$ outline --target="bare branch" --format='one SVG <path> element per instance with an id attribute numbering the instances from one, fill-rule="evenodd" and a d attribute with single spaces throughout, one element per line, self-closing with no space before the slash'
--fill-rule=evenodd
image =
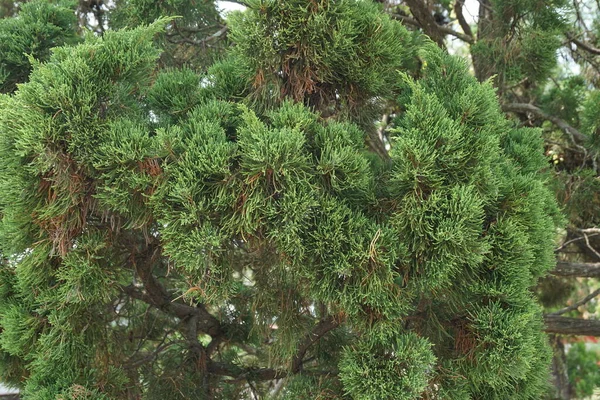
<path id="1" fill-rule="evenodd" d="M 235 3 L 246 7 L 250 7 L 250 5 L 247 1 L 239 0 L 228 0 L 228 2 L 233 3 Z"/>
<path id="2" fill-rule="evenodd" d="M 555 269 L 549 272 L 552 274 L 558 276 L 583 277 L 589 277 L 600 278 L 600 263 L 584 263 L 570 262 L 558 261 Z"/>
<path id="3" fill-rule="evenodd" d="M 140 355 L 136 354 L 136 357 L 132 357 L 123 364 L 125 368 L 130 369 L 134 369 L 146 363 L 153 362 L 158 358 L 160 354 L 171 346 L 178 344 L 182 344 L 184 341 L 181 340 L 164 343 L 164 341 L 168 335 L 165 335 L 165 337 L 152 352 L 146 353 L 144 355 Z M 171 331 L 167 332 L 170 333 Z"/>
<path id="4" fill-rule="evenodd" d="M 554 315 L 548 314 L 550 315 L 544 315 L 544 321 L 546 325 L 545 331 L 548 333 L 553 333 L 588 336 L 600 336 L 600 320 L 588 319 L 571 318 Z"/>
<path id="5" fill-rule="evenodd" d="M 578 229 L 578 232 L 585 234 L 600 234 L 600 228 L 588 228 L 584 229 Z"/>
<path id="6" fill-rule="evenodd" d="M 212 374 L 231 377 L 235 381 L 262 381 L 280 379 L 292 374 L 296 374 L 301 372 L 304 374 L 335 375 L 338 371 L 306 371 L 302 369 L 304 358 L 309 348 L 329 332 L 339 326 L 340 322 L 333 317 L 329 316 L 318 323 L 304 338 L 300 343 L 296 354 L 292 361 L 290 370 L 267 368 L 245 368 L 231 364 L 216 362 L 209 360 L 208 368 L 208 372 Z"/>
<path id="7" fill-rule="evenodd" d="M 389 114 L 385 113 L 382 117 L 379 125 L 377 129 L 377 133 L 378 137 L 382 144 L 383 142 L 384 144 L 384 133 L 386 129 L 388 126 L 389 118 Z"/>
<path id="8" fill-rule="evenodd" d="M 577 241 L 583 240 L 585 238 L 582 236 L 580 237 L 574 238 L 567 241 L 566 241 L 553 251 L 556 253 L 560 252 L 561 251 L 568 246 L 568 245 Z M 598 233 L 593 233 L 587 236 L 588 238 L 594 236 L 596 236 L 600 234 L 600 230 Z"/>
<path id="9" fill-rule="evenodd" d="M 501 105 L 504 112 L 523 113 L 527 113 L 531 114 L 537 118 L 547 120 L 551 122 L 557 126 L 574 139 L 574 142 L 579 143 L 583 142 L 587 140 L 587 136 L 576 129 L 563 120 L 557 117 L 548 114 L 539 108 L 529 103 L 510 103 Z"/>
<path id="10" fill-rule="evenodd" d="M 473 44 L 475 40 L 471 37 L 462 33 L 456 31 L 447 27 L 436 25 L 437 29 L 441 32 L 458 38 L 468 43 Z M 399 20 L 405 23 L 417 27 L 422 28 L 422 25 L 416 20 L 408 16 L 403 15 L 399 14 L 391 14 L 392 18 Z"/>
<path id="11" fill-rule="evenodd" d="M 586 19 L 583 16 L 581 11 L 579 2 L 577 1 L 572 1 L 576 14 L 576 23 L 580 26 L 587 31 L 589 31 L 589 29 L 586 23 Z"/>
<path id="12" fill-rule="evenodd" d="M 208 369 L 207 367 L 208 372 L 215 375 L 232 377 L 234 379 L 225 382 L 231 383 L 245 381 L 265 381 L 279 379 L 289 376 L 292 373 L 286 370 L 267 368 L 242 368 L 237 365 L 209 360 Z M 301 374 L 308 375 L 334 376 L 338 374 L 338 370 L 332 369 L 333 370 L 315 371 L 312 370 L 308 371 L 304 370 Z"/>
<path id="13" fill-rule="evenodd" d="M 377 154 L 384 160 L 389 160 L 390 156 L 386 148 L 384 143 L 381 139 L 376 129 L 369 129 L 367 133 L 366 142 L 370 149 Z"/>
<path id="14" fill-rule="evenodd" d="M 573 34 L 569 32 L 566 35 L 567 39 L 578 47 L 592 54 L 596 55 L 600 55 L 600 49 L 595 47 L 588 43 L 584 42 L 580 40 Z"/>
<path id="15" fill-rule="evenodd" d="M 587 303 L 600 294 L 600 288 L 591 293 L 587 296 L 581 300 L 569 306 L 552 313 L 548 314 L 549 315 L 561 315 L 566 313 L 570 311 L 576 310 L 578 307 L 583 305 Z"/>
<path id="16" fill-rule="evenodd" d="M 179 34 L 180 39 L 175 39 L 174 36 L 176 35 L 168 35 L 167 38 L 168 41 L 175 44 L 186 43 L 191 44 L 197 46 L 208 46 L 210 42 L 214 41 L 222 37 L 228 30 L 227 26 L 224 26 L 216 32 L 211 35 L 204 38 L 200 40 L 194 39 L 186 36 L 178 29 L 176 29 Z"/>
<path id="17" fill-rule="evenodd" d="M 426 34 L 440 47 L 445 48 L 444 41 L 444 36 L 438 26 L 426 2 L 422 0 L 405 0 L 406 6 L 407 4 L 411 12 L 418 24 L 425 34 Z"/>
<path id="18" fill-rule="evenodd" d="M 292 361 L 292 372 L 296 373 L 300 371 L 302 367 L 304 357 L 306 353 L 311 346 L 322 338 L 325 334 L 339 326 L 339 321 L 336 321 L 331 315 L 329 317 L 320 321 L 309 334 L 307 334 L 298 347 L 296 355 Z"/>
<path id="19" fill-rule="evenodd" d="M 454 10 L 458 20 L 459 24 L 463 30 L 464 34 L 471 38 L 473 42 L 473 34 L 471 28 L 467 22 L 464 16 L 463 11 L 463 5 L 464 7 L 465 0 L 457 0 L 454 6 Z"/>
<path id="20" fill-rule="evenodd" d="M 209 360 L 207 368 L 208 372 L 211 374 L 222 376 L 228 376 L 234 378 L 234 381 L 244 381 L 248 379 L 251 379 L 255 381 L 260 381 L 277 379 L 285 377 L 288 373 L 285 371 L 269 368 L 243 368 L 237 365 Z"/>
<path id="21" fill-rule="evenodd" d="M 203 332 L 215 337 L 222 333 L 220 322 L 206 310 L 204 305 L 192 306 L 174 301 L 166 290 L 156 279 L 152 273 L 153 266 L 160 255 L 160 246 L 156 246 L 148 245 L 144 252 L 137 256 L 132 256 L 132 261 L 136 272 L 143 284 L 146 293 L 141 293 L 136 287 L 132 286 L 123 287 L 124 292 L 132 297 L 143 301 L 182 320 L 187 320 L 193 317 L 197 318 L 198 329 Z"/>
<path id="22" fill-rule="evenodd" d="M 590 244 L 589 239 L 586 233 L 583 233 L 583 237 L 584 235 L 586 245 L 590 251 L 591 251 L 595 254 L 598 259 L 600 259 L 600 253 Z"/>

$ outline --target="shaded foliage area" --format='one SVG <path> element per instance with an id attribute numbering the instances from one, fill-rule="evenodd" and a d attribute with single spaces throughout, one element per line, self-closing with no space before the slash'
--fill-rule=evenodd
<path id="1" fill-rule="evenodd" d="M 18 16 L 11 18 L 0 19 L 0 92 L 7 93 L 14 91 L 17 83 L 25 82 L 32 68 L 31 64 L 33 60 L 46 61 L 50 55 L 50 48 L 75 43 L 79 40 L 75 34 L 76 20 L 72 10 L 68 6 L 58 5 L 53 5 L 47 2 L 37 1 L 24 4 Z M 4 12 L 11 13 L 10 9 Z"/>

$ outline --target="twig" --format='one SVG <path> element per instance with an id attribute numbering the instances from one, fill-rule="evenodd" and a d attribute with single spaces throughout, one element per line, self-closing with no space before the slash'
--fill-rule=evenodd
<path id="1" fill-rule="evenodd" d="M 594 291 L 581 300 L 577 302 L 570 306 L 564 308 L 552 313 L 548 314 L 549 315 L 561 315 L 566 313 L 570 311 L 576 310 L 578 307 L 585 304 L 600 294 L 600 288 Z"/>
<path id="2" fill-rule="evenodd" d="M 589 31 L 589 29 L 586 24 L 585 20 L 582 16 L 578 1 L 574 0 L 573 1 L 573 5 L 576 12 L 576 22 L 580 24 L 586 31 Z"/>
<path id="3" fill-rule="evenodd" d="M 440 26 L 436 24 L 437 30 L 444 33 L 458 38 L 468 43 L 473 44 L 475 39 L 465 34 L 456 31 L 448 27 Z M 407 24 L 417 27 L 422 28 L 421 24 L 416 20 L 410 17 L 398 14 L 391 14 L 392 18 L 399 20 Z"/>
<path id="4" fill-rule="evenodd" d="M 576 38 L 572 33 L 568 32 L 566 34 L 567 39 L 571 42 L 575 44 L 579 48 L 583 49 L 595 55 L 600 55 L 600 49 L 595 47 L 588 43 L 582 41 Z"/>
<path id="5" fill-rule="evenodd" d="M 454 10 L 458 20 L 459 24 L 463 30 L 464 34 L 471 38 L 473 38 L 473 34 L 471 28 L 467 22 L 464 16 L 463 12 L 463 8 L 465 1 L 466 0 L 457 0 L 454 6 Z"/>
<path id="6" fill-rule="evenodd" d="M 146 363 L 151 362 L 157 359 L 161 352 L 162 352 L 171 346 L 176 344 L 180 344 L 185 341 L 180 340 L 178 341 L 174 341 L 167 343 L 161 343 L 156 349 L 146 356 L 133 360 L 134 357 L 132 357 L 128 360 L 124 362 L 123 366 L 128 369 L 134 369 Z"/>
<path id="7" fill-rule="evenodd" d="M 583 234 L 585 239 L 586 245 L 598 258 L 599 260 L 600 258 L 600 253 L 592 246 L 591 246 L 587 235 L 585 233 Z"/>
<path id="8" fill-rule="evenodd" d="M 570 136 L 576 144 L 587 140 L 587 136 L 561 119 L 557 117 L 548 114 L 539 108 L 529 103 L 508 103 L 502 105 L 502 110 L 506 112 L 523 113 L 529 113 L 539 118 L 547 120 L 551 122 L 557 126 Z"/>
<path id="9" fill-rule="evenodd" d="M 567 241 L 553 251 L 556 253 L 559 252 L 567 246 L 572 243 L 576 241 L 578 241 L 584 239 L 584 237 L 582 236 Z M 597 236 L 598 234 L 596 233 L 594 233 L 588 236 Z"/>
<path id="10" fill-rule="evenodd" d="M 587 234 L 589 233 L 596 234 L 600 234 L 600 228 L 594 228 L 596 227 L 592 228 L 578 229 L 578 233 L 579 232 Z"/>

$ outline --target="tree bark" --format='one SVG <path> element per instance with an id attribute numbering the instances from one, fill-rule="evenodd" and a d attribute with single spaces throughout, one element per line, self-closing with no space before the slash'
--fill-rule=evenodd
<path id="1" fill-rule="evenodd" d="M 584 263 L 570 262 L 558 261 L 555 269 L 549 272 L 552 274 L 557 276 L 578 277 L 589 277 L 600 278 L 600 263 Z"/>
<path id="2" fill-rule="evenodd" d="M 491 37 L 493 34 L 492 28 L 493 16 L 490 0 L 479 0 L 479 10 L 478 14 L 476 40 L 484 42 L 492 39 Z M 490 60 L 483 57 L 475 53 L 471 52 L 472 61 L 475 75 L 479 82 L 483 82 L 492 77 L 497 72 L 490 63 Z"/>
<path id="3" fill-rule="evenodd" d="M 545 332 L 550 333 L 587 336 L 600 336 L 600 320 L 588 319 L 572 318 L 553 315 L 545 315 L 544 320 L 546 327 Z"/>
<path id="4" fill-rule="evenodd" d="M 467 43 L 471 44 L 475 43 L 473 37 L 454 30 L 445 26 L 437 25 L 436 29 L 440 31 L 444 35 L 450 35 L 457 38 L 462 40 Z M 409 25 L 417 27 L 422 29 L 420 22 L 415 19 L 405 15 L 399 14 L 391 14 L 392 18 L 396 19 L 400 21 L 405 25 Z"/>
<path id="5" fill-rule="evenodd" d="M 465 18 L 463 12 L 463 8 L 465 1 L 466 0 L 457 0 L 455 3 L 454 8 L 459 24 L 463 30 L 464 34 L 471 38 L 471 44 L 473 41 L 473 34 L 471 28 Z"/>
<path id="6" fill-rule="evenodd" d="M 405 0 L 405 2 L 408 6 L 412 14 L 419 24 L 424 33 L 428 35 L 436 44 L 442 48 L 445 48 L 444 41 L 444 35 L 440 31 L 431 11 L 425 1 L 421 0 Z"/>
<path id="7" fill-rule="evenodd" d="M 560 400 L 567 400 L 571 399 L 571 394 L 572 390 L 567 372 L 566 357 L 564 346 L 560 338 L 556 335 L 548 335 L 553 349 L 552 372 L 552 381 L 554 389 L 553 398 Z"/>
<path id="8" fill-rule="evenodd" d="M 578 39 L 577 38 L 573 33 L 567 32 L 566 37 L 579 48 L 580 48 L 589 52 L 594 55 L 600 55 L 600 48 L 597 48 L 590 44 Z"/>

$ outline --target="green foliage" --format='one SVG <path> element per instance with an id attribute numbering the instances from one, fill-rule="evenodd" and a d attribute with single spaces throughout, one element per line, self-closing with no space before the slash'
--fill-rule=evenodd
<path id="1" fill-rule="evenodd" d="M 28 398 L 239 398 L 272 393 L 274 381 L 286 377 L 283 398 L 413 399 L 422 396 L 449 398 L 538 399 L 545 389 L 550 351 L 541 330 L 541 313 L 529 290 L 553 264 L 554 231 L 561 221 L 547 179 L 538 130 L 515 127 L 500 111 L 493 89 L 470 76 L 465 62 L 449 57 L 430 43 L 422 43 L 366 1 L 344 0 L 332 2 L 252 2 L 249 12 L 231 17 L 232 54 L 200 75 L 189 69 L 160 70 L 153 38 L 176 21 L 163 19 L 151 25 L 87 38 L 83 45 L 55 49 L 47 63 L 36 64 L 30 77 L 14 94 L 0 96 L 0 247 L 3 253 L 0 327 L 0 367 Z M 386 103 L 396 111 L 389 159 L 383 161 L 365 145 L 374 125 L 369 113 Z"/>
<path id="2" fill-rule="evenodd" d="M 224 49 L 224 43 L 222 39 L 227 36 L 221 31 L 223 27 L 222 21 L 214 1 L 210 0 L 197 1 L 179 0 L 156 1 L 152 0 L 116 0 L 108 13 L 107 25 L 113 29 L 131 28 L 149 24 L 158 19 L 165 16 L 177 16 L 166 27 L 165 31 L 158 34 L 155 39 L 163 49 L 160 60 L 161 66 L 180 67 L 185 66 L 197 68 L 205 68 L 209 66 L 217 59 Z"/>
<path id="3" fill-rule="evenodd" d="M 590 147 L 593 149 L 596 154 L 600 153 L 600 116 L 599 118 L 600 91 L 596 91 L 590 93 L 583 106 L 583 119 L 582 123 L 584 132 L 588 135 Z"/>
<path id="4" fill-rule="evenodd" d="M 561 45 L 560 34 L 566 23 L 560 9 L 567 3 L 563 0 L 557 0 L 540 2 L 536 0 L 493 0 L 488 3 L 490 17 L 479 26 L 481 30 L 478 34 L 478 39 L 471 50 L 477 70 L 480 79 L 486 79 L 496 75 L 497 84 L 501 87 L 513 85 L 524 79 L 533 84 L 540 82 L 547 78 L 556 64 L 556 51 Z"/>
<path id="5" fill-rule="evenodd" d="M 567 354 L 567 365 L 570 382 L 574 389 L 575 395 L 581 398 L 593 395 L 594 390 L 600 387 L 600 371 L 598 364 L 600 357 L 597 346 L 592 345 L 589 349 L 584 342 L 575 342 L 569 348 Z"/>
<path id="6" fill-rule="evenodd" d="M 337 400 L 345 398 L 344 396 L 340 394 L 342 391 L 339 381 L 334 381 L 325 377 L 313 377 L 300 375 L 290 380 L 281 393 L 280 399 L 285 400 Z"/>
<path id="7" fill-rule="evenodd" d="M 579 112 L 582 104 L 586 97 L 586 81 L 580 76 L 574 76 L 564 80 L 561 86 L 553 86 L 540 96 L 540 101 L 543 105 L 546 112 L 562 119 L 574 126 L 580 125 L 580 121 Z"/>
<path id="8" fill-rule="evenodd" d="M 396 331 L 397 327 L 384 325 L 374 328 L 372 333 L 347 350 L 340 361 L 340 378 L 346 391 L 353 398 L 358 398 L 367 400 L 382 399 L 413 399 L 419 397 L 427 385 L 430 372 L 435 361 L 435 357 L 431 351 L 431 343 L 413 333 L 404 333 Z"/>
<path id="9" fill-rule="evenodd" d="M 396 86 L 398 69 L 415 70 L 415 39 L 399 24 L 394 22 L 374 5 L 366 1 L 331 1 L 321 2 L 291 1 L 281 2 L 270 0 L 251 2 L 249 9 L 246 13 L 235 13 L 230 16 L 231 38 L 236 44 L 232 52 L 250 69 L 250 80 L 254 88 L 253 105 L 259 110 L 280 103 L 283 98 L 290 98 L 302 102 L 327 116 L 338 115 L 360 122 L 373 116 L 368 109 L 374 105 L 369 103 L 375 96 L 381 100 L 388 99 Z"/>
<path id="10" fill-rule="evenodd" d="M 0 93 L 10 93 L 16 89 L 16 84 L 25 82 L 32 68 L 32 58 L 39 61 L 46 61 L 50 56 L 50 48 L 77 43 L 76 30 L 76 20 L 71 2 L 61 2 L 55 4 L 39 0 L 26 3 L 22 5 L 18 16 L 0 20 Z"/>

